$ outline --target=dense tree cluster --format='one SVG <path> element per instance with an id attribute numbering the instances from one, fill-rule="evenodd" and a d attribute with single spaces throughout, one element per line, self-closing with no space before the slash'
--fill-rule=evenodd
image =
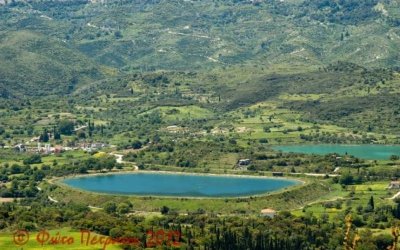
<path id="1" fill-rule="evenodd" d="M 0 229 L 8 227 L 15 227 L 20 229 L 33 230 L 40 228 L 47 228 L 69 226 L 77 230 L 85 229 L 113 237 L 134 236 L 141 240 L 144 248 L 149 241 L 147 231 L 151 229 L 175 230 L 180 232 L 179 242 L 184 247 L 191 249 L 202 248 L 211 250 L 240 249 L 314 249 L 318 248 L 325 249 L 335 249 L 343 245 L 346 231 L 345 214 L 340 214 L 334 222 L 330 222 L 323 216 L 319 218 L 314 216 L 310 213 L 300 217 L 294 217 L 288 212 L 282 212 L 273 219 L 266 217 L 254 217 L 250 218 L 230 216 L 221 218 L 213 214 L 199 213 L 191 213 L 187 215 L 178 215 L 168 212 L 168 207 L 162 207 L 163 216 L 155 216 L 149 221 L 140 216 L 129 216 L 128 220 L 125 213 L 136 205 L 123 203 L 119 204 L 107 203 L 104 211 L 93 212 L 87 207 L 74 203 L 52 203 L 40 192 L 36 198 L 19 202 L 27 206 L 21 206 L 16 203 L 6 203 L 0 204 Z M 374 207 L 372 197 L 366 205 L 366 210 L 360 210 L 360 215 L 352 214 L 352 225 L 351 232 L 354 232 L 354 227 L 362 227 L 365 223 L 363 218 L 367 219 L 371 225 L 387 221 L 396 221 L 398 217 L 399 205 L 392 207 Z M 363 230 L 360 235 L 361 240 L 356 245 L 362 249 L 385 249 L 394 242 L 392 238 L 381 235 L 373 235 L 370 230 Z M 123 249 L 130 249 L 128 245 Z"/>

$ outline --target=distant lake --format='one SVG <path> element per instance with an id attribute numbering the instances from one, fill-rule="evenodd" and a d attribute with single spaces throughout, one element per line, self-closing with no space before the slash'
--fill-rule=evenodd
<path id="1" fill-rule="evenodd" d="M 213 175 L 174 174 L 168 173 L 133 173 L 131 174 L 116 174 L 89 176 L 70 178 L 63 181 L 66 184 L 72 187 L 84 190 L 102 193 L 113 194 L 136 195 L 146 196 L 150 195 L 163 196 L 188 197 L 234 197 L 247 196 L 261 194 L 278 190 L 301 183 L 299 181 L 286 179 L 274 178 L 248 177 Z"/>
<path id="2" fill-rule="evenodd" d="M 356 156 L 356 157 L 369 160 L 388 160 L 391 155 L 400 155 L 400 145 L 369 145 L 371 144 L 363 145 L 355 145 L 333 144 L 317 144 L 315 145 L 294 145 L 278 146 L 274 146 L 273 149 L 282 151 L 283 152 L 290 152 L 297 153 L 314 154 L 323 155 L 331 153 L 337 153 L 341 155 L 347 154 Z"/>

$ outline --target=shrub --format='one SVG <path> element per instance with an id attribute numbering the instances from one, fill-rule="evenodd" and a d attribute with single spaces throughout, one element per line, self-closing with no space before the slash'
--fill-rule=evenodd
<path id="1" fill-rule="evenodd" d="M 39 154 L 36 154 L 32 155 L 23 161 L 23 162 L 25 165 L 34 164 L 42 163 L 42 160 L 40 155 Z"/>
<path id="2" fill-rule="evenodd" d="M 169 207 L 165 206 L 162 206 L 160 210 L 161 214 L 165 215 L 168 214 L 169 210 L 170 210 Z"/>

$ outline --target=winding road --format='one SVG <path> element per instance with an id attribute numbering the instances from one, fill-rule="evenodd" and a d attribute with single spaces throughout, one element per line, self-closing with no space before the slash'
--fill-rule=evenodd
<path id="1" fill-rule="evenodd" d="M 110 155 L 112 155 L 116 157 L 116 162 L 120 164 L 129 164 L 133 165 L 133 166 L 135 169 L 135 171 L 138 171 L 139 170 L 138 166 L 134 165 L 134 164 L 135 163 L 124 161 L 123 160 L 123 155 L 114 153 L 110 153 Z"/>

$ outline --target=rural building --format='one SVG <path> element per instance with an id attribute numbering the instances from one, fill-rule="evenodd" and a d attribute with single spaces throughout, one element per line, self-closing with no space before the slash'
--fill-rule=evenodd
<path id="1" fill-rule="evenodd" d="M 64 150 L 62 146 L 55 146 L 54 149 L 54 153 L 59 153 L 64 152 Z"/>
<path id="2" fill-rule="evenodd" d="M 388 189 L 400 189 L 400 181 L 391 181 L 388 187 Z"/>
<path id="3" fill-rule="evenodd" d="M 264 208 L 266 209 L 262 209 L 261 212 L 261 216 L 266 217 L 274 218 L 275 214 L 276 216 L 276 211 L 270 208 Z"/>
<path id="4" fill-rule="evenodd" d="M 14 150 L 20 152 L 26 152 L 27 150 L 27 149 L 26 145 L 22 144 L 17 144 L 19 145 L 14 146 Z"/>

